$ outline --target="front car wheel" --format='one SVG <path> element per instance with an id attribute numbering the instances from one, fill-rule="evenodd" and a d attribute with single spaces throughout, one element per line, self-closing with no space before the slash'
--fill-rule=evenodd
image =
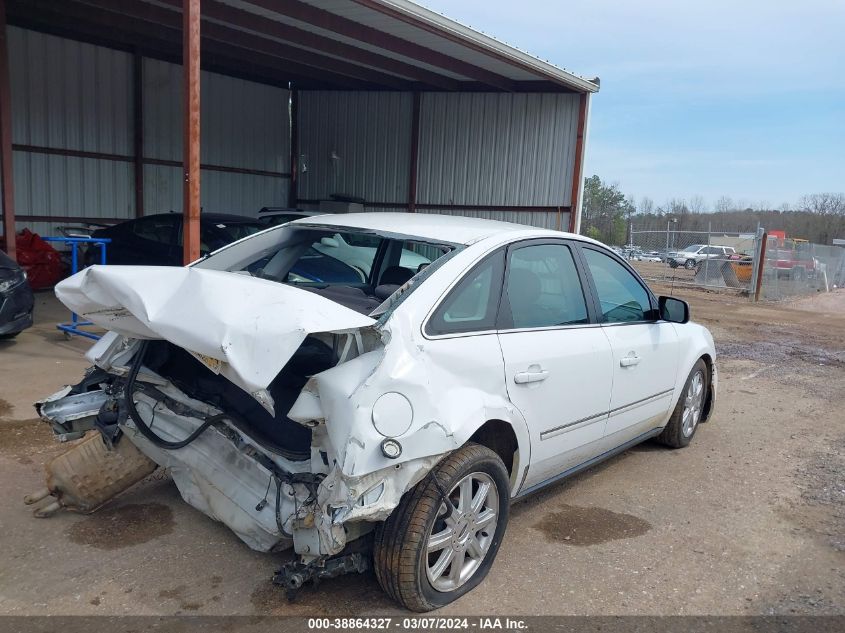
<path id="1" fill-rule="evenodd" d="M 703 359 L 699 359 L 694 366 L 689 375 L 681 395 L 669 421 L 661 434 L 657 437 L 657 441 L 673 448 L 681 448 L 689 445 L 703 415 L 710 383 L 708 366 Z"/>
<path id="2" fill-rule="evenodd" d="M 407 608 L 416 611 L 428 611 L 450 603 L 477 586 L 488 573 L 503 538 L 509 514 L 509 479 L 507 471 L 499 456 L 488 448 L 469 443 L 445 458 L 414 488 L 407 493 L 388 519 L 377 528 L 374 545 L 374 566 L 379 583 L 390 596 Z"/>

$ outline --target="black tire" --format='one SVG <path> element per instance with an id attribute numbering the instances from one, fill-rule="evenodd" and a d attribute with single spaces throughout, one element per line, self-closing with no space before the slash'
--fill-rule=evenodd
<path id="1" fill-rule="evenodd" d="M 671 260 L 668 260 L 669 266 L 674 269 L 678 267 L 678 263 L 673 259 L 669 259 Z"/>
<path id="2" fill-rule="evenodd" d="M 685 269 L 690 270 L 694 269 L 696 265 L 696 261 L 693 259 L 687 259 L 684 265 Z"/>
<path id="3" fill-rule="evenodd" d="M 412 611 L 423 612 L 441 607 L 454 601 L 481 583 L 491 568 L 506 529 L 509 513 L 509 476 L 504 464 L 497 454 L 485 447 L 472 443 L 464 446 L 445 458 L 419 483 L 404 495 L 400 503 L 387 520 L 377 527 L 374 542 L 374 568 L 379 584 L 390 597 Z M 487 476 L 495 485 L 498 509 L 495 530 L 492 535 L 479 529 L 489 544 L 475 569 L 462 584 L 449 591 L 437 590 L 428 578 L 429 556 L 438 557 L 427 552 L 429 537 L 437 521 L 442 523 L 446 506 L 441 497 L 441 489 L 450 499 L 457 489 L 457 484 L 470 475 Z M 469 560 L 462 551 L 461 564 Z M 437 551 L 441 553 L 452 548 L 448 545 Z M 468 541 L 475 541 L 470 532 Z M 454 532 L 469 533 L 463 529 Z M 451 564 L 443 570 L 451 570 Z"/>
<path id="4" fill-rule="evenodd" d="M 21 332 L 11 332 L 13 333 L 0 334 L 0 340 L 9 340 L 13 339 L 18 336 Z"/>
<path id="5" fill-rule="evenodd" d="M 677 404 L 666 426 L 656 440 L 660 443 L 673 448 L 682 448 L 688 446 L 693 438 L 701 420 L 707 400 L 710 382 L 708 366 L 703 359 L 699 359 L 693 367 L 685 383 Z M 701 385 L 700 400 L 698 404 L 697 417 L 692 424 L 692 428 L 684 424 L 684 416 L 688 395 L 695 376 L 701 373 Z"/>

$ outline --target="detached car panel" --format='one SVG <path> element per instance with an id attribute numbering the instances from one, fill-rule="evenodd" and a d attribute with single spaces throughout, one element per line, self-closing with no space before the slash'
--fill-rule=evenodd
<path id="1" fill-rule="evenodd" d="M 156 464 L 169 469 L 185 501 L 231 528 L 248 546 L 264 552 L 293 547 L 299 559 L 282 567 L 273 580 L 292 591 L 306 581 L 374 567 L 380 583 L 405 607 L 424 612 L 455 600 L 484 580 L 505 534 L 510 498 L 528 493 L 651 436 L 674 448 L 687 445 L 714 407 L 716 370 L 712 338 L 704 328 L 688 321 L 688 307 L 677 299 L 657 299 L 626 262 L 598 243 L 578 236 L 468 218 L 379 213 L 305 218 L 240 240 L 185 268 L 93 266 L 58 285 L 57 294 L 70 309 L 111 331 L 88 351 L 93 366 L 82 381 L 36 404 L 59 438 L 69 440 L 93 433 L 108 450 L 92 450 L 89 438 L 49 468 L 48 487 L 28 498 L 32 504 L 50 496 L 42 516 L 63 507 L 90 512 Z M 368 242 L 361 276 L 334 282 L 316 281 L 297 273 L 317 246 L 340 237 L 345 243 Z M 80 488 L 68 471 L 89 473 L 86 481 L 120 481 L 126 485 Z M 371 554 L 355 542 L 373 532 Z M 430 264 L 411 268 L 408 252 Z M 414 569 L 411 579 L 398 583 L 401 570 Z"/>

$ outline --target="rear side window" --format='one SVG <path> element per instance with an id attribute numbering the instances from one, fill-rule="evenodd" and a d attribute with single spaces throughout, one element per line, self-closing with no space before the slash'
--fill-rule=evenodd
<path id="1" fill-rule="evenodd" d="M 607 323 L 641 321 L 645 320 L 651 309 L 648 293 L 635 276 L 620 263 L 610 256 L 590 248 L 584 248 L 583 252 L 597 292 L 601 310 L 601 320 Z"/>
<path id="2" fill-rule="evenodd" d="M 469 271 L 448 295 L 433 314 L 426 327 L 426 332 L 433 335 L 492 330 L 495 326 L 501 290 L 504 265 L 504 250 L 490 256 Z"/>
<path id="3" fill-rule="evenodd" d="M 588 323 L 588 314 L 583 289 L 570 248 L 563 244 L 536 244 L 511 250 L 506 277 L 506 296 L 511 318 L 510 326 L 517 329 L 561 326 Z"/>
<path id="4" fill-rule="evenodd" d="M 132 223 L 132 229 L 134 234 L 140 238 L 163 244 L 174 244 L 174 231 L 177 221 L 181 221 L 181 215 L 174 215 L 172 216 L 152 216 L 139 219 Z"/>

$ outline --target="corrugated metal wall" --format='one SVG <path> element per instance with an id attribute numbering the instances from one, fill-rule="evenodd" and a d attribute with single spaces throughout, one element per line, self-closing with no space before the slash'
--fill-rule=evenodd
<path id="1" fill-rule="evenodd" d="M 327 199 L 332 194 L 344 194 L 363 198 L 369 202 L 404 205 L 408 198 L 412 108 L 412 97 L 411 93 L 377 92 L 304 91 L 300 93 L 299 108 L 299 132 L 300 174 L 298 186 L 298 198 L 305 200 Z"/>
<path id="2" fill-rule="evenodd" d="M 569 212 L 565 210 L 557 211 L 541 211 L 513 210 L 509 211 L 497 210 L 457 210 L 445 208 L 439 208 L 429 209 L 417 209 L 416 213 L 427 213 L 481 218 L 520 224 L 554 230 L 568 231 L 569 219 Z"/>
<path id="3" fill-rule="evenodd" d="M 16 213 L 21 216 L 58 216 L 119 219 L 135 216 L 134 171 L 134 59 L 126 53 L 17 28 L 9 27 Z M 420 95 L 417 183 L 417 211 L 495 218 L 551 228 L 567 227 L 568 214 L 555 211 L 570 204 L 578 109 L 578 95 L 559 94 L 425 93 Z M 408 209 L 414 96 L 409 92 L 303 91 L 299 101 L 299 206 L 337 194 L 362 197 L 381 211 Z M 203 71 L 202 78 L 202 209 L 254 215 L 261 206 L 287 206 L 290 166 L 289 91 Z M 182 211 L 181 68 L 165 62 L 143 59 L 144 212 Z M 57 223 L 24 220 L 18 223 L 47 234 L 55 233 Z M 61 155 L 62 151 L 95 153 L 102 156 Z M 495 210 L 457 207 L 523 207 Z"/>
<path id="4" fill-rule="evenodd" d="M 424 93 L 421 98 L 417 198 L 418 204 L 537 206 L 568 206 L 571 198 L 571 176 L 574 159 L 578 112 L 578 95 L 564 94 Z"/>
<path id="5" fill-rule="evenodd" d="M 131 56 L 126 53 L 8 26 L 12 107 L 12 141 L 16 145 L 121 155 L 132 155 L 132 113 Z M 129 218 L 134 214 L 132 163 L 92 158 L 73 157 L 15 150 L 13 154 L 16 211 L 17 215 Z M 20 222 L 18 228 L 25 225 L 44 234 L 55 230 L 54 223 Z"/>
<path id="6" fill-rule="evenodd" d="M 12 134 L 16 216 L 37 216 L 118 219 L 135 217 L 134 138 L 134 59 L 127 53 L 15 27 L 8 27 L 12 104 Z M 213 169 L 202 169 L 202 205 L 205 210 L 255 215 L 262 206 L 287 206 L 290 146 L 289 90 L 211 73 L 202 72 L 202 164 L 211 166 L 266 172 L 262 175 Z M 182 163 L 181 66 L 144 58 L 143 63 L 144 123 L 144 158 Z M 182 210 L 182 168 L 173 165 L 146 164 L 144 168 L 145 213 Z M 22 219 L 16 229 L 27 227 L 46 236 L 68 221 L 47 222 Z M 61 155 L 62 151 L 95 153 L 104 157 Z"/>
<path id="7" fill-rule="evenodd" d="M 420 97 L 417 185 L 417 212 L 483 217 L 555 229 L 568 227 L 569 212 L 556 210 L 570 204 L 578 115 L 578 95 L 564 94 L 422 93 Z M 300 93 L 299 120 L 300 161 L 308 168 L 300 177 L 298 192 L 301 207 L 314 207 L 313 202 L 335 193 L 357 196 L 378 204 L 368 210 L 407 209 L 410 166 L 413 98 L 410 93 L 373 93 L 305 91 Z M 455 209 L 451 206 L 540 207 L 536 210 Z"/>
<path id="8" fill-rule="evenodd" d="M 201 206 L 207 211 L 255 215 L 262 206 L 286 206 L 289 182 L 286 176 L 290 171 L 290 143 L 289 94 L 287 90 L 203 71 L 201 78 L 201 162 L 205 165 L 219 166 L 273 172 L 278 175 L 245 174 L 206 169 L 202 170 Z M 144 157 L 150 159 L 182 162 L 181 66 L 157 60 L 144 59 Z M 145 168 L 145 211 L 150 213 L 182 210 L 182 184 L 181 167 L 149 164 Z"/>

